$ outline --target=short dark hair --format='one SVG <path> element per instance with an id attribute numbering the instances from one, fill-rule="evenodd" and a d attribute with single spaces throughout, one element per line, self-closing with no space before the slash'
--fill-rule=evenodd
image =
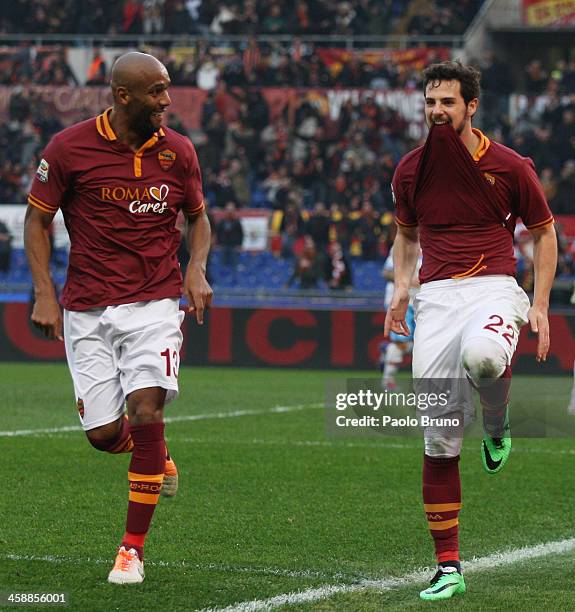
<path id="1" fill-rule="evenodd" d="M 423 90 L 425 95 L 428 84 L 449 80 L 456 80 L 460 82 L 461 93 L 466 105 L 475 98 L 479 98 L 480 92 L 480 85 L 481 75 L 480 71 L 469 65 L 465 65 L 458 61 L 444 61 L 446 62 L 436 63 L 429 66 L 423 71 Z"/>

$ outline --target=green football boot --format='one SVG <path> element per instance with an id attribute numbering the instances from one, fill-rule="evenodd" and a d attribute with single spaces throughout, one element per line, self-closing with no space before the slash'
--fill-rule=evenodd
<path id="1" fill-rule="evenodd" d="M 448 599 L 458 594 L 465 594 L 466 588 L 464 578 L 462 574 L 455 568 L 448 568 L 440 567 L 432 579 L 428 588 L 420 592 L 420 599 L 428 601 L 435 601 Z"/>
<path id="2" fill-rule="evenodd" d="M 492 474 L 498 473 L 504 466 L 508 460 L 511 450 L 512 445 L 508 415 L 506 414 L 502 437 L 491 437 L 485 433 L 482 441 L 481 450 L 482 460 L 484 469 L 487 473 Z"/>

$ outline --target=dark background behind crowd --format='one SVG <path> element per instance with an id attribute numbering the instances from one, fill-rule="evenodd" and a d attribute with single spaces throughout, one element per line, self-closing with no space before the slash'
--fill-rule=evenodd
<path id="1" fill-rule="evenodd" d="M 391 34 L 446 35 L 461 34 L 474 16 L 483 0 L 460 0 L 456 3 L 444 0 L 409 1 L 401 0 L 363 0 L 355 1 L 329 0 L 296 0 L 292 3 L 275 0 L 125 0 L 121 2 L 114 0 L 14 0 L 0 3 L 0 33 L 85 34 L 131 35 L 148 34 L 176 35 L 181 34 L 250 35 L 257 34 L 284 35 L 378 35 Z"/>

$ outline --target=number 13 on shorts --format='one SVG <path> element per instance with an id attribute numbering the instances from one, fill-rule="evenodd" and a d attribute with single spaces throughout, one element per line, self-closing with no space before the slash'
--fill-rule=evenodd
<path id="1" fill-rule="evenodd" d="M 177 379 L 178 375 L 179 361 L 179 352 L 169 347 L 160 353 L 160 356 L 164 359 L 165 365 L 165 373 L 168 378 L 173 377 Z"/>

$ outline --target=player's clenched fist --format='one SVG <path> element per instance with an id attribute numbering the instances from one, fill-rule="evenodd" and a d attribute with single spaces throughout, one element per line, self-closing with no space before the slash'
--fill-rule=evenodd
<path id="1" fill-rule="evenodd" d="M 34 304 L 31 319 L 33 324 L 38 328 L 50 339 L 54 339 L 63 340 L 62 333 L 62 316 L 60 307 L 56 300 L 41 299 L 37 299 Z"/>

